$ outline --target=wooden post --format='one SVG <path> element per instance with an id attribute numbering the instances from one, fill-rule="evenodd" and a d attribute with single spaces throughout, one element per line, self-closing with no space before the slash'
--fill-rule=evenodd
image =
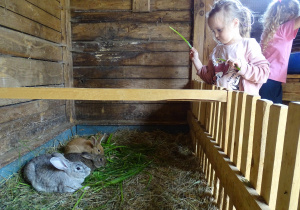
<path id="1" fill-rule="evenodd" d="M 194 0 L 194 23 L 193 42 L 193 47 L 196 48 L 199 54 L 199 58 L 202 62 L 203 61 L 204 47 L 204 37 L 206 24 L 205 17 L 205 5 L 204 1 L 206 0 Z M 196 74 L 196 70 L 193 64 L 192 67 L 192 79 L 195 80 L 200 80 L 200 79 Z"/>
<path id="2" fill-rule="evenodd" d="M 65 87 L 69 87 L 67 88 L 73 87 L 73 64 L 71 51 L 72 51 L 71 30 L 70 0 L 61 0 L 60 4 L 62 9 L 61 12 L 61 25 L 62 37 L 63 59 L 63 65 L 64 79 Z M 75 105 L 73 100 L 69 100 L 71 101 L 66 101 L 66 113 L 71 123 L 75 122 Z"/>

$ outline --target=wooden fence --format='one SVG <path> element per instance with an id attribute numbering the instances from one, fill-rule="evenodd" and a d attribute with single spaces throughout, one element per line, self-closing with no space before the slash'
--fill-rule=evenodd
<path id="1" fill-rule="evenodd" d="M 257 96 L 247 95 L 246 93 L 237 91 L 228 91 L 227 102 L 192 102 L 191 110 L 188 114 L 188 120 L 190 127 L 196 156 L 199 158 L 201 167 L 209 183 L 212 188 L 215 199 L 220 209 L 232 209 L 251 210 L 258 209 L 299 210 L 300 176 L 300 102 L 291 102 L 288 106 L 280 104 L 274 104 L 267 100 L 262 100 Z M 220 88 L 202 83 L 197 81 L 193 81 L 193 88 L 214 90 Z"/>

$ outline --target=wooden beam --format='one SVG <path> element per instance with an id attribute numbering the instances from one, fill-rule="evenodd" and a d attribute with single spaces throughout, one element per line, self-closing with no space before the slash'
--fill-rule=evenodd
<path id="1" fill-rule="evenodd" d="M 226 102 L 227 96 L 227 91 L 223 90 L 204 90 L 182 89 L 105 89 L 83 88 L 45 88 L 23 87 L 18 87 L 14 88 L 0 88 L 0 98 L 19 99 L 44 99 L 67 100 L 93 100 L 116 101 L 159 101 L 163 100 L 184 101 L 202 100 L 209 101 L 213 101 Z"/>

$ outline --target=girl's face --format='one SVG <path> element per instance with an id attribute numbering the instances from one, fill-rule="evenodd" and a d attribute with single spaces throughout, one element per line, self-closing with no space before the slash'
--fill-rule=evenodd
<path id="1" fill-rule="evenodd" d="M 208 24 L 210 28 L 213 32 L 215 36 L 216 39 L 220 42 L 225 45 L 229 45 L 234 43 L 242 38 L 240 35 L 239 30 L 239 21 L 236 17 L 233 21 L 229 21 L 227 24 L 222 12 L 219 12 L 214 15 L 208 19 Z"/>

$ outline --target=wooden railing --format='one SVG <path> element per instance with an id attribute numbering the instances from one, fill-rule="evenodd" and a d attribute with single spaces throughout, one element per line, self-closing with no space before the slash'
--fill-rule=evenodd
<path id="1" fill-rule="evenodd" d="M 191 111 L 188 115 L 188 119 L 194 146 L 195 154 L 199 159 L 201 167 L 211 188 L 219 209 L 239 209 L 243 210 L 266 209 L 299 210 L 300 174 L 300 102 L 291 102 L 288 106 L 280 104 L 274 104 L 267 100 L 262 100 L 257 96 L 247 95 L 246 93 L 237 91 L 228 91 L 227 102 L 192 102 Z M 220 88 L 202 83 L 197 81 L 193 81 L 193 89 L 204 89 L 215 90 Z"/>

